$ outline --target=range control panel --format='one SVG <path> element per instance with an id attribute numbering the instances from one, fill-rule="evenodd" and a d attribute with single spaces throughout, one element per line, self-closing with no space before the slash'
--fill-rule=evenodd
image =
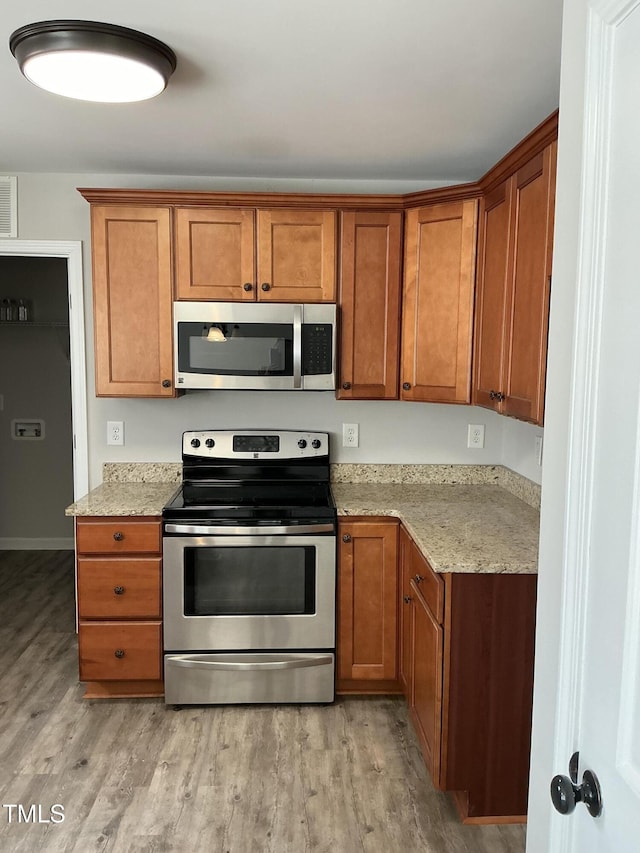
<path id="1" fill-rule="evenodd" d="M 328 456 L 329 450 L 329 433 L 297 431 L 267 430 L 209 430 L 207 431 L 191 431 L 183 433 L 182 450 L 183 457 L 206 457 L 214 459 L 294 459 Z"/>

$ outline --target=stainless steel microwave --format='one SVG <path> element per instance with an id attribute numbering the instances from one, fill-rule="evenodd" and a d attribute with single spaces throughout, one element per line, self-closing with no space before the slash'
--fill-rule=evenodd
<path id="1" fill-rule="evenodd" d="M 175 302 L 174 307 L 174 347 L 176 388 L 190 389 L 327 390 L 335 389 L 336 335 L 336 305 L 327 303 L 311 304 L 267 303 Z"/>

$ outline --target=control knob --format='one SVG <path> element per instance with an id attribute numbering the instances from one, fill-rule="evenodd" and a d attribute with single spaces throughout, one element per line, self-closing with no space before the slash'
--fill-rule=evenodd
<path id="1" fill-rule="evenodd" d="M 200 440 L 196 438 L 193 438 L 190 443 L 193 448 L 198 448 L 200 445 Z"/>
<path id="2" fill-rule="evenodd" d="M 312 446 L 314 449 L 318 449 L 321 445 L 321 441 L 318 439 L 313 439 L 312 442 Z"/>
<path id="3" fill-rule="evenodd" d="M 307 444 L 307 441 L 304 439 L 300 439 L 298 442 L 298 446 L 301 450 L 302 449 L 306 448 Z"/>
<path id="4" fill-rule="evenodd" d="M 209 438 L 207 439 L 206 439 L 205 443 L 208 448 L 212 448 L 215 446 L 215 442 L 214 439 L 210 438 Z"/>

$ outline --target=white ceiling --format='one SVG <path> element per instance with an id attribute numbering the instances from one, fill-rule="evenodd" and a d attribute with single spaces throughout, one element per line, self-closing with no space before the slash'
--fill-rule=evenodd
<path id="1" fill-rule="evenodd" d="M 273 0 L 2 0 L 0 47 L 0 173 L 45 172 L 402 180 L 416 181 L 476 179 L 558 106 L 562 0 Z M 171 45 L 179 61 L 166 91 L 152 101 L 123 105 L 91 104 L 58 97 L 37 89 L 23 78 L 7 45 L 12 32 L 24 24 L 59 18 L 100 20 L 141 30 Z"/>

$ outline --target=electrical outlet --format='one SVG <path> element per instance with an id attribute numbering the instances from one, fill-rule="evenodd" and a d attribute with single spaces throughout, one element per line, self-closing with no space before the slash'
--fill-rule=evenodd
<path id="1" fill-rule="evenodd" d="M 343 447 L 359 447 L 359 424 L 343 424 Z"/>
<path id="2" fill-rule="evenodd" d="M 543 438 L 542 434 L 535 437 L 535 458 L 538 466 L 542 466 L 543 446 Z"/>
<path id="3" fill-rule="evenodd" d="M 107 445 L 124 445 L 124 423 L 121 421 L 109 421 L 107 424 Z"/>
<path id="4" fill-rule="evenodd" d="M 480 449 L 484 448 L 485 432 L 485 426 L 476 424 L 468 424 L 468 448 Z"/>

